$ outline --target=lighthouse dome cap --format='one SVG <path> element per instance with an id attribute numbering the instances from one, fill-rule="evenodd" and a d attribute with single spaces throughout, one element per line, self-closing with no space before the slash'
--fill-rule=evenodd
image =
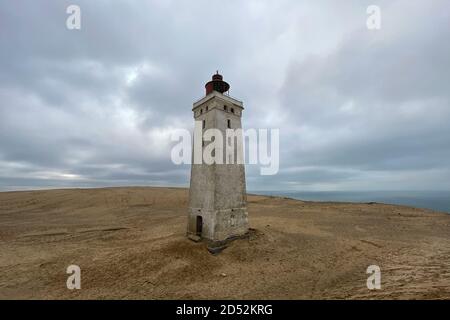
<path id="1" fill-rule="evenodd" d="M 216 74 L 213 74 L 212 79 L 212 80 L 207 83 L 206 83 L 205 87 L 206 91 L 206 95 L 210 94 L 211 92 L 216 91 L 222 93 L 226 92 L 229 90 L 230 86 L 227 82 L 223 81 L 223 76 L 218 73 L 220 72 L 216 71 Z"/>

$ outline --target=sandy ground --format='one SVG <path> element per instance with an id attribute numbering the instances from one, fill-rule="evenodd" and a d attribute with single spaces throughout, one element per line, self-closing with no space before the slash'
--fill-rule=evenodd
<path id="1" fill-rule="evenodd" d="M 381 299 L 450 298 L 450 215 L 412 208 L 378 204 L 313 203 L 273 197 L 248 196 L 249 224 L 255 229 L 249 239 L 237 240 L 217 256 L 210 255 L 203 243 L 195 243 L 185 238 L 187 199 L 187 190 L 171 188 L 106 188 L 0 193 L 0 298 L 49 299 L 138 299 L 336 299 Z M 382 290 L 368 290 L 366 268 L 374 264 L 381 267 Z M 81 290 L 68 290 L 66 268 L 73 263 L 81 267 Z"/>

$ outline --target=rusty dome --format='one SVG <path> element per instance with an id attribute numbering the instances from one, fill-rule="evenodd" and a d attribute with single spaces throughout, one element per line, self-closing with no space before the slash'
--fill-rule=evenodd
<path id="1" fill-rule="evenodd" d="M 226 92 L 229 90 L 230 86 L 227 82 L 223 81 L 223 77 L 217 72 L 212 76 L 212 80 L 207 83 L 206 83 L 205 87 L 206 91 L 206 95 L 210 94 L 211 92 L 216 91 L 222 93 Z"/>

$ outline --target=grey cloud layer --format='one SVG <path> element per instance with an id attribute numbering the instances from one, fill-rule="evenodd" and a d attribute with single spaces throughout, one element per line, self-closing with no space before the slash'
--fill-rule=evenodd
<path id="1" fill-rule="evenodd" d="M 333 1 L 267 1 L 77 1 L 82 10 L 82 30 L 69 32 L 65 27 L 67 1 L 49 1 L 1 2 L 0 8 L 0 189 L 44 187 L 120 185 L 188 185 L 189 166 L 174 166 L 170 160 L 170 132 L 178 127 L 192 128 L 191 103 L 203 95 L 203 85 L 217 68 L 231 84 L 231 94 L 245 102 L 244 127 L 280 127 L 280 174 L 273 176 L 259 176 L 258 168 L 248 166 L 248 189 L 324 189 L 368 190 L 405 189 L 450 189 L 450 80 L 449 3 L 445 1 L 417 1 L 381 1 L 382 30 L 370 31 L 365 28 L 366 10 L 371 1 L 347 1 L 341 5 Z"/>

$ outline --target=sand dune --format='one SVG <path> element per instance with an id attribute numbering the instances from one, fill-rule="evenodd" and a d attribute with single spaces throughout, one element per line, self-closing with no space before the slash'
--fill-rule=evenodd
<path id="1" fill-rule="evenodd" d="M 172 188 L 104 188 L 0 193 L 0 298 L 66 299 L 127 298 L 162 299 L 220 298 L 229 299 L 323 299 L 342 298 L 349 299 L 450 298 L 450 215 L 406 207 L 378 204 L 313 203 L 273 197 L 249 196 L 248 205 L 250 224 L 253 229 L 249 238 L 235 241 L 219 255 L 212 256 L 202 243 L 193 243 L 185 238 L 187 202 L 187 190 Z M 374 264 L 380 266 L 382 277 L 382 290 L 368 290 L 366 286 L 366 267 Z M 72 264 L 80 265 L 82 274 L 82 290 L 68 290 L 66 268 Z"/>

